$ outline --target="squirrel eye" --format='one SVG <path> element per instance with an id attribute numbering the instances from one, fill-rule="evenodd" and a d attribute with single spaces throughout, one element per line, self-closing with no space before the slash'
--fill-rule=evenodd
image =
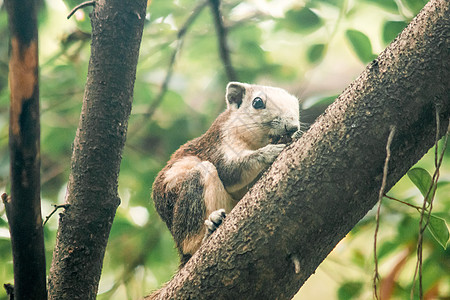
<path id="1" fill-rule="evenodd" d="M 257 97 L 253 99 L 252 104 L 253 108 L 257 109 L 261 109 L 265 108 L 265 104 L 261 98 L 259 97 Z"/>

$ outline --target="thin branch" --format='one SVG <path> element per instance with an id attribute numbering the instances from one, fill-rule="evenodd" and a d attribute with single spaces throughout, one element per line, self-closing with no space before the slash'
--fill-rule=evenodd
<path id="1" fill-rule="evenodd" d="M 9 300 L 14 300 L 14 286 L 11 284 L 8 283 L 3 285 Z"/>
<path id="2" fill-rule="evenodd" d="M 4 204 L 8 201 L 8 195 L 5 193 L 4 192 L 1 196 L 1 198 Z"/>
<path id="3" fill-rule="evenodd" d="M 333 25 L 333 30 L 329 36 L 326 41 L 326 45 L 324 48 L 324 52 L 322 57 L 325 57 L 327 54 L 329 47 L 328 47 L 336 36 L 342 22 L 346 15 L 348 4 L 348 0 L 344 0 L 341 5 L 339 11 L 338 17 Z M 314 68 L 313 70 L 309 71 L 310 75 L 309 76 L 305 76 L 304 81 L 302 84 L 301 92 L 298 95 L 299 99 L 304 99 L 305 97 L 304 98 L 305 93 L 311 85 L 311 79 L 315 77 L 315 73 L 316 73 L 320 72 L 318 68 Z"/>
<path id="4" fill-rule="evenodd" d="M 433 174 L 431 184 L 425 197 L 424 198 L 419 223 L 419 233 L 417 245 L 417 260 L 414 273 L 413 282 L 410 295 L 410 299 L 413 299 L 417 275 L 419 276 L 419 299 L 423 299 L 422 271 L 423 263 L 423 235 L 429 223 L 434 199 L 436 191 L 436 187 L 440 173 L 440 167 L 442 163 L 447 144 L 450 131 L 450 122 L 444 137 L 443 146 L 439 157 L 438 148 L 438 143 L 440 135 L 440 120 L 438 107 L 436 107 L 436 127 L 435 150 L 435 170 Z M 427 210 L 427 206 L 429 206 L 428 212 Z"/>
<path id="5" fill-rule="evenodd" d="M 178 32 L 177 37 L 177 44 L 172 54 L 164 81 L 162 83 L 159 92 L 145 114 L 148 120 L 151 118 L 156 110 L 162 102 L 167 91 L 169 82 L 170 82 L 173 72 L 174 67 L 178 54 L 183 46 L 184 38 L 189 28 L 193 23 L 206 5 L 206 1 L 201 1 L 194 9 L 192 13 Z"/>
<path id="6" fill-rule="evenodd" d="M 192 13 L 177 33 L 177 37 L 176 46 L 171 56 L 167 70 L 166 75 L 160 87 L 159 91 L 157 95 L 152 102 L 143 116 L 145 116 L 147 121 L 151 119 L 153 115 L 162 102 L 167 91 L 173 72 L 175 63 L 179 53 L 183 45 L 185 35 L 190 27 L 207 4 L 207 0 L 200 2 L 193 10 Z M 130 131 L 129 136 L 132 134 L 136 134 L 144 126 L 139 126 Z"/>
<path id="7" fill-rule="evenodd" d="M 422 209 L 422 207 L 417 206 L 404 201 L 398 199 L 387 195 L 385 193 L 384 197 L 390 200 L 393 200 L 408 206 L 414 208 L 419 211 L 423 210 Z"/>
<path id="8" fill-rule="evenodd" d="M 65 204 L 59 205 L 53 204 L 54 208 L 52 212 L 47 216 L 46 216 L 45 220 L 43 224 L 44 227 L 48 221 L 59 208 L 63 208 L 66 209 L 71 206 L 69 205 L 71 204 Z"/>
<path id="9" fill-rule="evenodd" d="M 391 125 L 390 131 L 386 145 L 386 156 L 383 170 L 383 174 L 382 183 L 379 192 L 378 200 L 378 204 L 376 216 L 376 226 L 374 236 L 374 272 L 373 283 L 374 295 L 377 300 L 378 298 L 377 286 L 377 282 L 379 279 L 378 267 L 377 250 L 377 238 L 379 227 L 379 222 L 382 200 L 386 186 L 389 160 L 391 155 L 390 147 L 395 133 L 396 127 Z"/>
<path id="10" fill-rule="evenodd" d="M 87 6 L 95 6 L 95 0 L 90 0 L 92 1 L 87 1 L 80 4 L 73 8 L 70 12 L 67 17 L 67 19 L 71 19 L 70 18 L 77 10 Z"/>
<path id="11" fill-rule="evenodd" d="M 233 67 L 231 62 L 230 53 L 227 42 L 227 32 L 226 28 L 223 23 L 222 16 L 220 12 L 220 0 L 209 0 L 210 5 L 214 20 L 217 35 L 218 39 L 218 45 L 221 59 L 225 69 L 226 74 L 228 81 L 237 81 L 238 79 L 236 72 Z"/>

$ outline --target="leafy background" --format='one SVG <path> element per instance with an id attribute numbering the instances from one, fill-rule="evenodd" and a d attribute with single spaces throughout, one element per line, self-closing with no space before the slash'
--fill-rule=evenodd
<path id="1" fill-rule="evenodd" d="M 202 134 L 224 107 L 224 89 L 228 80 L 220 56 L 211 9 L 203 1 L 181 0 L 173 1 L 149 0 L 135 88 L 133 107 L 119 181 L 119 192 L 122 200 L 113 225 L 105 258 L 98 299 L 138 299 L 171 278 L 178 265 L 178 259 L 171 236 L 155 211 L 150 197 L 152 182 L 173 151 L 186 141 Z M 302 103 L 302 122 L 309 125 L 335 98 L 396 36 L 425 5 L 426 0 L 311 0 L 307 1 L 281 0 L 277 1 L 259 0 L 235 1 L 222 1 L 221 9 L 228 32 L 227 40 L 233 67 L 240 81 L 280 86 L 298 96 Z M 70 20 L 65 20 L 69 11 L 78 1 L 41 0 L 39 9 L 42 184 L 42 209 L 44 217 L 52 211 L 52 204 L 63 204 L 70 163 L 71 148 L 79 118 L 90 51 L 90 37 L 89 8 L 77 12 Z M 384 198 L 382 207 L 378 243 L 379 268 L 384 286 L 391 286 L 392 299 L 409 299 L 416 259 L 415 252 L 419 227 L 419 212 L 409 205 L 421 206 L 423 199 L 421 192 L 429 187 L 429 174 L 434 173 L 434 150 L 430 151 L 417 166 L 390 191 L 389 195 L 408 203 L 408 205 Z M 305 285 L 295 299 L 369 299 L 372 295 L 371 285 L 374 267 L 373 246 L 375 211 L 371 211 L 334 250 Z M 446 250 L 450 205 L 450 151 L 447 149 L 440 173 L 440 180 L 433 206 L 434 233 L 425 230 L 423 284 L 427 299 L 450 297 L 450 250 Z M 7 17 L 2 0 L 0 0 L 0 57 L 0 193 L 9 191 L 8 119 L 9 93 L 7 86 L 8 62 L 8 42 Z M 0 283 L 13 282 L 10 242 L 4 206 L 0 203 Z M 48 267 L 51 261 L 57 226 L 57 214 L 44 227 Z M 6 299 L 5 291 L 0 290 L 0 299 Z M 160 88 L 166 80 L 167 88 Z"/>

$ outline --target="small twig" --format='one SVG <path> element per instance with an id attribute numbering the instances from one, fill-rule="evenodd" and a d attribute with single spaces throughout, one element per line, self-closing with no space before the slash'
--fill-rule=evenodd
<path id="1" fill-rule="evenodd" d="M 174 67 L 178 54 L 181 50 L 184 41 L 184 37 L 187 31 L 192 24 L 206 5 L 206 1 L 203 1 L 197 5 L 192 12 L 192 13 L 180 29 L 177 34 L 177 43 L 175 49 L 172 54 L 169 64 L 167 72 L 163 82 L 161 85 L 160 90 L 158 94 L 148 109 L 145 115 L 146 115 L 147 119 L 151 118 L 156 110 L 159 106 L 164 98 L 165 93 L 167 92 L 168 86 L 172 76 Z"/>
<path id="2" fill-rule="evenodd" d="M 180 29 L 177 34 L 177 41 L 176 46 L 171 56 L 169 64 L 167 70 L 166 75 L 161 85 L 158 93 L 147 110 L 143 115 L 147 120 L 151 119 L 153 115 L 162 102 L 167 91 L 173 72 L 176 60 L 181 49 L 184 41 L 184 37 L 187 32 L 189 28 L 196 19 L 203 9 L 207 4 L 207 0 L 204 0 L 197 5 L 193 10 L 191 14 L 183 25 Z M 140 126 L 132 129 L 128 135 L 136 134 L 140 129 L 144 128 L 144 126 Z"/>
<path id="3" fill-rule="evenodd" d="M 70 204 L 65 204 L 59 205 L 53 204 L 54 208 L 52 212 L 47 216 L 46 217 L 45 222 L 44 220 L 43 226 L 45 226 L 48 221 L 56 211 L 60 208 L 68 209 L 66 208 L 70 207 Z"/>
<path id="4" fill-rule="evenodd" d="M 379 299 L 377 289 L 377 282 L 379 279 L 378 267 L 377 250 L 377 237 L 379 228 L 381 204 L 382 204 L 382 200 L 386 186 L 388 170 L 388 165 L 390 158 L 391 154 L 390 147 L 395 133 L 396 127 L 391 125 L 390 131 L 386 145 L 386 156 L 383 171 L 382 183 L 379 192 L 378 200 L 378 204 L 376 216 L 376 226 L 374 236 L 374 265 L 375 263 L 374 269 L 373 286 L 375 299 Z"/>
<path id="5" fill-rule="evenodd" d="M 236 81 L 238 80 L 235 69 L 233 67 L 231 62 L 230 53 L 227 42 L 227 32 L 226 28 L 223 23 L 222 16 L 220 12 L 220 0 L 209 0 L 210 5 L 214 20 L 217 35 L 218 39 L 218 45 L 221 59 L 224 66 L 228 81 Z"/>
<path id="6" fill-rule="evenodd" d="M 14 300 L 14 286 L 11 284 L 8 283 L 3 285 L 5 290 L 6 290 L 6 294 L 10 297 L 7 299 L 11 300 Z"/>
<path id="7" fill-rule="evenodd" d="M 440 135 L 440 120 L 438 108 L 436 106 L 436 127 L 435 150 L 435 170 L 433 174 L 431 184 L 423 201 L 422 209 L 419 222 L 419 233 L 417 245 L 417 260 L 414 273 L 412 286 L 410 295 L 410 299 L 414 299 L 414 292 L 417 275 L 419 276 L 419 299 L 423 300 L 422 272 L 423 254 L 423 235 L 428 225 L 430 220 L 434 197 L 436 192 L 436 188 L 440 173 L 440 167 L 442 163 L 450 132 L 450 121 L 446 133 L 444 137 L 443 146 L 439 157 L 438 148 L 438 143 Z M 427 211 L 427 205 L 429 208 Z"/>
<path id="8" fill-rule="evenodd" d="M 172 54 L 167 71 L 166 75 L 162 83 L 158 94 L 153 101 L 149 107 L 145 115 L 147 119 L 151 119 L 157 108 L 159 107 L 163 100 L 168 88 L 168 86 L 172 76 L 175 63 L 177 57 L 182 47 L 183 43 L 183 38 L 179 38 L 176 45 L 174 52 Z"/>
<path id="9" fill-rule="evenodd" d="M 390 200 L 393 200 L 408 206 L 414 208 L 420 212 L 422 209 L 423 208 L 412 204 L 398 199 L 387 195 L 385 193 L 384 197 Z"/>
<path id="10" fill-rule="evenodd" d="M 1 198 L 4 204 L 6 204 L 6 203 L 8 200 L 8 195 L 5 193 L 4 192 L 1 196 Z"/>
<path id="11" fill-rule="evenodd" d="M 67 17 L 67 19 L 71 19 L 70 18 L 78 9 L 88 6 L 95 6 L 95 0 L 90 0 L 92 1 L 87 1 L 80 4 L 73 8 L 70 12 Z"/>

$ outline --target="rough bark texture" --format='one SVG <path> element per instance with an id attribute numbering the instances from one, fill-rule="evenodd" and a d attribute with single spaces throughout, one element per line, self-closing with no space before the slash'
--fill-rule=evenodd
<path id="1" fill-rule="evenodd" d="M 48 284 L 50 299 L 95 299 L 101 272 L 104 254 L 110 230 L 116 210 L 120 202 L 117 191 L 119 167 L 126 136 L 127 123 L 131 108 L 137 61 L 145 17 L 147 0 L 100 0 L 95 2 L 95 6 L 91 16 L 92 34 L 91 55 L 80 121 L 74 143 L 66 202 L 70 206 L 61 216 Z"/>
<path id="2" fill-rule="evenodd" d="M 150 298 L 167 299 L 290 299 L 335 246 L 373 206 L 377 200 L 386 153 L 385 147 L 391 126 L 396 126 L 396 132 L 391 146 L 391 155 L 387 180 L 387 189 L 391 188 L 407 171 L 434 144 L 436 128 L 435 111 L 439 109 L 441 121 L 440 134 L 445 133 L 450 115 L 450 3 L 446 0 L 432 0 L 388 48 L 380 54 L 317 121 L 305 135 L 286 149 L 263 177 L 239 203 L 221 226 L 169 283 Z M 299 262 L 299 273 L 295 272 L 293 259 Z"/>
<path id="3" fill-rule="evenodd" d="M 15 299 L 47 299 L 46 282 L 45 254 L 40 201 L 40 135 L 39 112 L 38 59 L 38 39 L 36 13 L 36 1 L 19 1 L 9 0 L 4 2 L 8 13 L 11 43 L 9 70 L 9 79 L 11 95 L 9 136 L 11 187 L 10 197 L 5 201 L 6 211 L 10 228 L 14 270 L 14 289 Z"/>

